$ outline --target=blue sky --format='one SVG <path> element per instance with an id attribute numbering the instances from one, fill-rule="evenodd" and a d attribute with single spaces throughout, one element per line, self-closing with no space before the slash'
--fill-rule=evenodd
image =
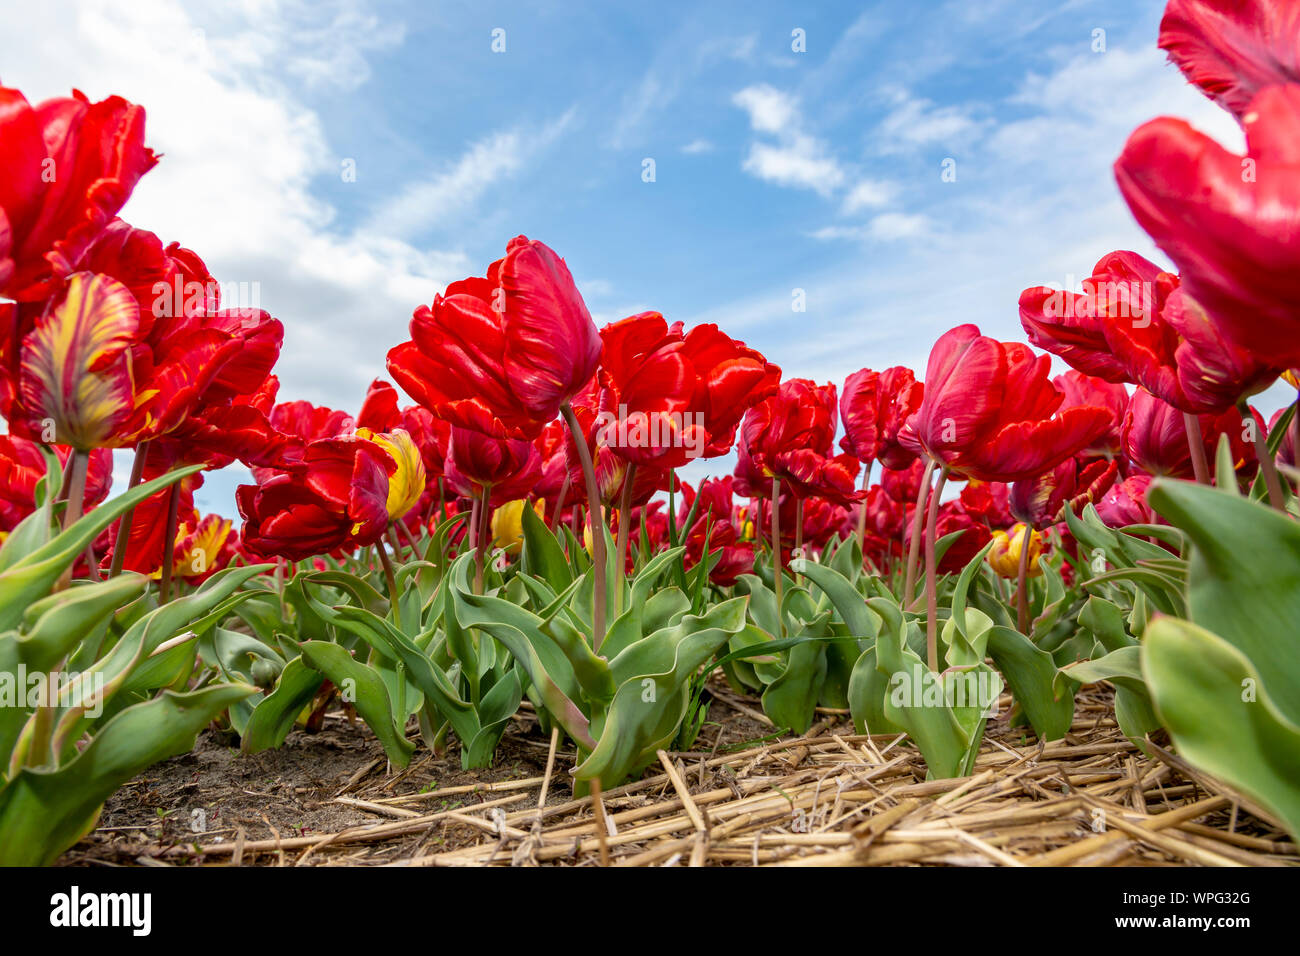
<path id="1" fill-rule="evenodd" d="M 711 320 L 763 351 L 789 374 L 836 381 L 857 368 L 908 364 L 922 371 L 930 345 L 948 326 L 968 320 L 1000 338 L 1023 338 L 1015 304 L 1021 288 L 1039 284 L 1075 285 L 1110 249 L 1129 248 L 1163 261 L 1126 212 L 1109 169 L 1130 130 L 1159 113 L 1182 116 L 1234 147 L 1241 138 L 1232 120 L 1189 88 L 1154 46 L 1163 3 L 978 0 L 926 3 L 539 3 L 252 0 L 217 5 L 158 0 L 53 2 L 8 10 L 0 48 L 0 78 L 37 99 L 80 87 L 95 98 L 119 92 L 147 107 L 150 141 L 166 158 L 139 186 L 124 216 L 202 253 L 219 279 L 255 287 L 259 304 L 286 322 L 281 396 L 355 409 L 389 346 L 405 338 L 411 310 L 456 278 L 481 271 L 518 232 L 542 239 L 566 257 L 599 323 L 651 308 L 689 324 Z M 232 514 L 237 469 L 210 478 L 199 506 Z M 504 52 L 493 52 L 493 30 L 504 30 Z M 792 50 L 794 30 L 803 30 L 805 51 Z M 801 289 L 806 311 L 791 309 Z"/>

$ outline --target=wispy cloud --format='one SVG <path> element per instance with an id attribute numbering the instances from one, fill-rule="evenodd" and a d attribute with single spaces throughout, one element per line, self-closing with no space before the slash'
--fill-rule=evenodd
<path id="1" fill-rule="evenodd" d="M 803 121 L 797 99 L 764 83 L 742 89 L 733 96 L 733 103 L 748 113 L 751 127 L 755 132 L 775 136 L 775 142 L 754 141 L 741 168 L 758 178 L 780 185 L 812 190 L 826 197 L 842 186 L 846 178 L 845 172 L 826 144 L 803 129 Z"/>
<path id="2" fill-rule="evenodd" d="M 497 132 L 473 144 L 456 160 L 443 169 L 427 177 L 409 183 L 380 205 L 368 218 L 360 232 L 405 238 L 427 235 L 432 228 L 443 225 L 472 208 L 490 188 L 519 171 L 527 161 L 543 151 L 573 124 L 577 108 L 572 108 L 539 130 L 521 131 L 517 129 Z"/>

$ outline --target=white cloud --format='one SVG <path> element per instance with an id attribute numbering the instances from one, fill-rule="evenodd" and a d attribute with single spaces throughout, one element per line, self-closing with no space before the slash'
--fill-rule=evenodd
<path id="1" fill-rule="evenodd" d="M 849 215 L 870 208 L 878 208 L 888 205 L 894 198 L 897 193 L 897 186 L 890 182 L 865 178 L 849 190 L 842 203 L 842 213 Z"/>
<path id="2" fill-rule="evenodd" d="M 755 141 L 741 167 L 757 178 L 780 185 L 813 190 L 823 196 L 828 196 L 841 187 L 846 180 L 846 173 L 824 142 L 803 131 L 803 121 L 795 98 L 766 84 L 759 84 L 742 89 L 733 96 L 733 103 L 749 114 L 751 128 L 757 132 L 776 136 L 777 143 Z"/>
<path id="3" fill-rule="evenodd" d="M 572 125 L 576 112 L 573 108 L 538 131 L 500 131 L 471 145 L 462 156 L 447 168 L 429 177 L 408 184 L 373 212 L 358 232 L 378 235 L 414 238 L 472 208 L 490 187 L 519 171 L 529 158 L 541 152 Z"/>
<path id="4" fill-rule="evenodd" d="M 826 153 L 823 147 L 811 137 L 798 135 L 779 145 L 753 143 L 742 168 L 758 178 L 780 185 L 811 189 L 824 196 L 829 195 L 843 184 L 845 176 L 837 161 Z"/>
<path id="5" fill-rule="evenodd" d="M 800 121 L 796 99 L 766 84 L 760 84 L 742 89 L 733 96 L 733 103 L 748 112 L 752 129 L 759 132 L 780 135 L 795 132 Z"/>
<path id="6" fill-rule="evenodd" d="M 843 240 L 888 242 L 923 237 L 929 233 L 932 225 L 929 217 L 922 214 L 909 214 L 898 212 L 888 212 L 877 215 L 863 226 L 827 226 L 810 233 L 811 237 L 822 241 Z"/>
<path id="7" fill-rule="evenodd" d="M 977 117 L 974 108 L 954 105 L 938 106 L 928 99 L 914 97 L 905 90 L 895 89 L 887 93 L 895 104 L 875 130 L 874 143 L 877 150 L 883 153 L 901 152 L 936 145 L 949 149 L 965 148 L 981 136 L 988 125 L 988 120 Z"/>
<path id="8" fill-rule="evenodd" d="M 681 148 L 681 152 L 688 155 L 697 155 L 712 152 L 715 148 L 713 143 L 706 139 L 698 138 L 686 144 Z"/>

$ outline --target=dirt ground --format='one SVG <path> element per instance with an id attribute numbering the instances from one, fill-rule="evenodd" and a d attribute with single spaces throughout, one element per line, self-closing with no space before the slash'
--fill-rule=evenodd
<path id="1" fill-rule="evenodd" d="M 107 803 L 96 830 L 60 858 L 63 865 L 131 865 L 175 857 L 169 850 L 187 844 L 234 840 L 242 833 L 248 841 L 312 836 L 376 822 L 374 812 L 336 801 L 341 797 L 370 800 L 417 794 L 429 795 L 418 804 L 426 812 L 467 808 L 487 800 L 490 786 L 538 777 L 545 773 L 550 740 L 525 711 L 512 720 L 490 769 L 461 770 L 459 744 L 452 734 L 445 755 L 436 757 L 421 741 L 408 769 L 390 772 L 382 747 L 361 720 L 351 724 L 342 714 L 330 714 L 318 734 L 295 728 L 281 748 L 256 754 L 241 754 L 237 739 L 210 729 L 199 735 L 194 751 L 157 765 L 119 790 Z M 769 737 L 773 732 L 757 712 L 748 714 L 715 697 L 696 746 L 710 752 Z M 573 797 L 567 774 L 575 755 L 559 750 L 550 790 L 557 801 Z M 401 840 L 381 849 L 396 857 L 445 845 L 441 834 L 425 840 Z M 439 800 L 437 792 L 450 789 L 455 793 Z M 366 862 L 382 862 L 371 849 Z"/>
<path id="2" fill-rule="evenodd" d="M 318 734 L 295 730 L 280 750 L 246 756 L 215 730 L 203 733 L 194 752 L 157 765 L 113 795 L 95 831 L 61 858 L 64 865 L 399 865 L 403 866 L 660 865 L 1297 866 L 1300 853 L 1277 822 L 1243 796 L 1187 766 L 1159 735 L 1143 752 L 1117 730 L 1110 691 L 1095 687 L 1078 695 L 1074 723 L 1064 739 L 1046 744 L 1008 722 L 1009 702 L 989 724 L 972 777 L 930 780 L 922 756 L 904 735 L 857 735 L 845 712 L 823 711 L 807 736 L 778 735 L 752 701 L 735 697 L 719 682 L 706 722 L 690 753 L 663 753 L 642 777 L 600 795 L 575 799 L 568 775 L 575 755 L 560 748 L 548 776 L 549 739 L 526 708 L 511 722 L 491 769 L 462 771 L 455 739 L 440 757 L 420 744 L 408 769 L 391 772 L 379 745 L 362 723 L 331 714 Z"/>

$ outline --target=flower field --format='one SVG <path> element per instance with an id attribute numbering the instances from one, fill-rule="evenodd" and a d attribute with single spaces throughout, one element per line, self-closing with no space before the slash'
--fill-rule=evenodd
<path id="1" fill-rule="evenodd" d="M 1267 416 L 1251 400 L 1280 381 L 1300 391 L 1300 17 L 1295 3 L 1170 0 L 1157 41 L 1186 79 L 1241 124 L 1247 152 L 1234 154 L 1184 121 L 1162 116 L 1135 129 L 1113 167 L 1120 196 L 1176 272 L 1129 251 L 1104 249 L 1079 288 L 1027 287 L 1016 302 L 1025 341 L 1002 341 L 955 322 L 916 370 L 873 352 L 842 382 L 802 379 L 716 324 L 685 325 L 651 310 L 598 325 L 561 251 L 524 234 L 507 240 L 499 258 L 412 308 L 407 340 L 376 343 L 388 372 L 338 410 L 280 394 L 284 324 L 265 310 L 230 304 L 199 253 L 118 217 L 155 165 L 143 104 L 73 95 L 39 103 L 0 85 L 0 536 L 0 864 L 801 865 L 1294 865 L 1300 862 L 1300 424 L 1296 401 Z M 221 515 L 195 507 L 205 474 L 240 462 L 252 474 Z M 113 451 L 133 454 L 130 481 L 113 483 Z"/>

